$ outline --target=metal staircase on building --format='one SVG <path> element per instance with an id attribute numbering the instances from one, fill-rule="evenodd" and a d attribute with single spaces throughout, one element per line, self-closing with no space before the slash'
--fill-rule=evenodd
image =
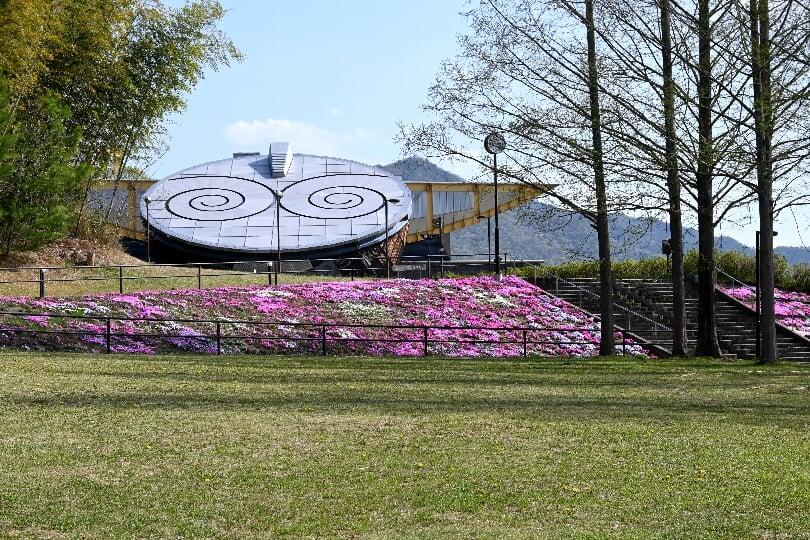
<path id="1" fill-rule="evenodd" d="M 671 337 L 673 292 L 671 282 L 626 279 L 614 281 L 614 297 L 616 324 L 625 328 L 668 351 L 673 350 Z M 752 310 L 717 290 L 716 296 L 718 337 L 723 355 L 747 359 L 755 358 L 756 349 L 755 314 Z M 599 280 L 587 278 L 566 279 L 558 278 L 542 278 L 537 281 L 541 287 L 591 313 L 599 313 Z M 810 362 L 810 340 L 786 328 L 777 326 L 777 343 L 780 359 Z M 693 347 L 696 339 L 697 297 L 694 288 L 687 283 L 686 294 L 687 335 Z"/>

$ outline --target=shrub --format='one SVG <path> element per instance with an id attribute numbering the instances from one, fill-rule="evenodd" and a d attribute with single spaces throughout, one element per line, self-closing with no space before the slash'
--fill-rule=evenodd
<path id="1" fill-rule="evenodd" d="M 671 278 L 665 257 L 655 257 L 647 259 L 618 261 L 613 263 L 613 271 L 615 279 L 634 279 L 667 280 Z M 736 251 L 726 251 L 716 253 L 715 263 L 719 269 L 718 282 L 729 282 L 728 274 L 745 283 L 752 284 L 756 282 L 755 256 Z M 599 278 L 599 261 L 579 261 L 555 265 L 543 265 L 535 267 L 525 267 L 516 269 L 514 273 L 523 277 L 529 278 L 535 275 L 539 277 L 555 276 L 563 278 Z M 789 290 L 810 292 L 810 265 L 803 264 L 789 265 L 786 258 L 780 254 L 775 254 L 774 261 L 776 285 L 782 289 Z M 698 255 L 696 250 L 690 250 L 684 256 L 685 277 L 694 277 L 697 273 Z"/>

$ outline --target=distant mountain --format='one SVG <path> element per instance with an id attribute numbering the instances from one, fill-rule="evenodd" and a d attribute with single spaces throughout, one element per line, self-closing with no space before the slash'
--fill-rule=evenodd
<path id="1" fill-rule="evenodd" d="M 523 207 L 502 214 L 500 219 L 502 250 L 511 257 L 526 259 L 540 259 L 552 264 L 575 260 L 592 260 L 598 256 L 596 232 L 588 220 L 579 215 L 548 204 L 535 201 Z M 618 213 L 610 217 L 610 230 L 613 256 L 617 260 L 646 258 L 661 255 L 661 242 L 670 237 L 668 224 L 659 220 L 641 219 Z M 451 248 L 454 253 L 470 252 L 475 253 L 487 252 L 487 224 L 485 220 L 473 226 L 451 233 Z M 719 249 L 729 250 L 750 251 L 746 246 L 729 237 L 717 237 L 716 242 Z M 687 250 L 697 247 L 697 230 L 686 228 L 684 242 Z"/>
<path id="2" fill-rule="evenodd" d="M 535 201 L 527 205 L 501 214 L 500 221 L 502 250 L 509 258 L 530 259 L 540 259 L 552 264 L 575 260 L 592 260 L 598 256 L 596 233 L 588 221 L 581 216 L 543 202 Z M 661 241 L 670 237 L 668 224 L 664 221 L 641 219 L 619 213 L 611 216 L 611 238 L 613 253 L 616 260 L 645 258 L 660 255 Z M 388 171 L 401 177 L 406 181 L 463 182 L 462 178 L 424 159 L 412 157 L 382 167 Z M 453 254 L 478 253 L 487 253 L 487 220 L 482 220 L 477 224 L 451 233 L 451 249 Z M 796 247 L 780 247 L 776 251 L 785 255 L 790 263 L 810 262 L 810 250 Z M 753 249 L 727 236 L 716 237 L 717 249 L 752 253 Z M 697 233 L 696 229 L 686 228 L 684 242 L 687 250 L 697 247 Z M 494 219 L 491 223 L 494 236 Z"/>
<path id="3" fill-rule="evenodd" d="M 427 160 L 416 157 L 411 157 L 381 167 L 390 173 L 402 177 L 404 181 L 418 181 L 420 180 L 434 182 L 464 182 L 465 180 L 459 176 L 443 169 L 439 167 Z"/>
<path id="4" fill-rule="evenodd" d="M 784 255 L 790 264 L 796 264 L 800 263 L 805 264 L 810 264 L 810 249 L 803 247 L 782 246 L 775 248 L 776 252 Z"/>

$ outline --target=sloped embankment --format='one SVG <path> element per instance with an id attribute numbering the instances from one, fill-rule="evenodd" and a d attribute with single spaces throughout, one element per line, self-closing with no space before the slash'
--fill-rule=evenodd
<path id="1" fill-rule="evenodd" d="M 0 346 L 30 349 L 104 351 L 108 341 L 111 352 L 150 353 L 178 351 L 195 352 L 320 354 L 325 347 L 331 353 L 411 356 L 424 354 L 424 339 L 429 341 L 429 353 L 464 357 L 487 356 L 513 356 L 528 355 L 559 356 L 594 356 L 598 351 L 599 327 L 593 317 L 517 277 L 506 277 L 500 283 L 491 277 L 430 280 L 387 280 L 344 282 L 322 282 L 274 287 L 240 287 L 90 295 L 75 299 L 0 298 L 0 310 L 33 313 L 40 315 L 3 315 Z M 631 344 L 627 348 L 628 354 L 642 354 L 641 347 Z M 43 314 L 61 314 L 78 318 L 52 318 Z"/>

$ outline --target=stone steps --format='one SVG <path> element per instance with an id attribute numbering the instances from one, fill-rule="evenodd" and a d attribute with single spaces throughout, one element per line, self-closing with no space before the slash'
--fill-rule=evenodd
<path id="1" fill-rule="evenodd" d="M 671 350 L 671 332 L 662 328 L 671 328 L 673 296 L 671 283 L 642 280 L 617 280 L 614 285 L 614 301 L 617 307 L 615 311 L 617 325 L 648 339 L 666 349 Z M 718 338 L 724 355 L 748 359 L 754 358 L 756 345 L 755 316 L 751 311 L 717 295 L 717 318 Z M 599 312 L 599 281 L 591 278 L 582 278 L 563 280 L 552 278 L 544 278 L 537 283 L 553 294 L 592 313 Z M 780 358 L 788 360 L 810 361 L 810 344 L 784 329 L 778 329 L 777 344 Z M 691 344 L 695 342 L 698 301 L 692 286 L 687 283 L 685 304 L 687 320 L 687 335 Z M 622 307 L 636 313 L 628 315 Z"/>

